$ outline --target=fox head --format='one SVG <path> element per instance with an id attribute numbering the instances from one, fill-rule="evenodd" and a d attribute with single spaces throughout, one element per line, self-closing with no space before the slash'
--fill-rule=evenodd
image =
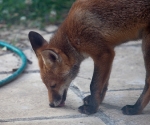
<path id="1" fill-rule="evenodd" d="M 32 47 L 38 59 L 40 70 L 41 77 L 43 82 L 46 86 L 48 90 L 49 99 L 50 103 L 50 106 L 53 107 L 63 106 L 65 103 L 67 92 L 69 86 L 71 82 L 76 75 L 78 71 L 79 67 L 77 66 L 75 67 L 66 54 L 59 49 L 55 47 L 50 46 L 50 44 L 39 34 L 35 32 L 31 31 L 29 34 L 29 39 Z"/>

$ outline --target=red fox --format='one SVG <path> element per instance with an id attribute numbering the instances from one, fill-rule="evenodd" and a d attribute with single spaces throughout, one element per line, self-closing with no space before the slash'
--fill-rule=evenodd
<path id="1" fill-rule="evenodd" d="M 142 49 L 145 63 L 146 73 L 145 86 L 143 91 L 141 95 L 137 101 L 134 105 L 127 105 L 122 108 L 122 112 L 127 115 L 133 115 L 141 113 L 144 108 L 148 103 L 150 99 L 150 0 L 76 0 L 72 6 L 70 10 L 68 15 L 55 34 L 49 43 L 39 34 L 35 32 L 31 31 L 29 34 L 29 39 L 38 59 L 40 69 L 41 77 L 48 90 L 49 99 L 51 107 L 63 106 L 65 102 L 68 88 L 71 82 L 77 75 L 80 67 L 80 63 L 86 58 L 90 56 L 94 62 L 94 71 L 90 86 L 91 95 L 88 96 L 83 99 L 83 105 L 79 107 L 79 112 L 86 114 L 92 114 L 98 111 L 99 106 L 103 100 L 106 92 L 110 75 L 112 64 L 115 55 L 114 48 L 119 44 L 133 40 L 142 39 Z"/>

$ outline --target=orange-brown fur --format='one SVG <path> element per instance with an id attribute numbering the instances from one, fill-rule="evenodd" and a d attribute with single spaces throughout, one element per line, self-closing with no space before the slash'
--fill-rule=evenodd
<path id="1" fill-rule="evenodd" d="M 115 47 L 120 44 L 132 40 L 143 39 L 142 48 L 145 62 L 146 72 L 145 88 L 144 88 L 143 92 L 137 102 L 133 105 L 128 105 L 122 108 L 124 114 L 132 115 L 140 113 L 150 100 L 150 59 L 150 0 L 76 0 L 71 9 L 67 17 L 53 37 L 50 41 L 50 43 L 46 42 L 40 34 L 33 32 L 29 32 L 29 38 L 33 48 L 38 58 L 41 72 L 41 77 L 47 88 L 48 89 L 50 104 L 51 107 L 55 107 L 63 104 L 66 98 L 67 90 L 71 81 L 75 78 L 79 70 L 80 64 L 87 56 L 84 55 L 87 55 L 93 58 L 94 64 L 94 71 L 93 76 L 90 87 L 91 95 L 84 98 L 84 105 L 79 108 L 79 112 L 87 114 L 91 114 L 96 112 L 105 95 L 107 88 L 112 65 L 113 59 L 115 55 L 114 48 Z"/>

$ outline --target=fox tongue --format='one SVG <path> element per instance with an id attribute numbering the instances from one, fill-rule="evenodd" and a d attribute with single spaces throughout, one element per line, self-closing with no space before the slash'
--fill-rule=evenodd
<path id="1" fill-rule="evenodd" d="M 57 106 L 60 107 L 61 107 L 65 106 L 65 102 L 64 101 L 60 101 L 62 102 Z"/>

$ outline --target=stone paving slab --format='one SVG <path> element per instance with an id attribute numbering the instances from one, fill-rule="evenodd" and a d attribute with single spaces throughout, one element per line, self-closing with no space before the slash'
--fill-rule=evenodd
<path id="1" fill-rule="evenodd" d="M 26 67 L 25 71 L 29 71 L 27 72 L 32 71 L 37 71 L 38 70 L 39 71 L 38 61 L 36 56 L 34 52 L 31 48 L 28 49 L 23 51 L 27 58 L 28 59 L 32 62 L 27 64 L 27 69 Z"/>
<path id="2" fill-rule="evenodd" d="M 19 56 L 13 53 L 9 53 L 11 54 L 5 54 L 0 56 L 0 63 L 1 67 L 0 70 L 1 74 L 3 72 L 12 72 L 12 70 L 20 67 L 21 65 L 21 60 Z M 26 67 L 25 71 L 32 71 L 39 70 L 39 68 L 37 58 L 35 55 L 34 51 L 30 48 L 27 49 L 23 51 L 27 58 L 28 59 L 32 62 L 31 63 L 27 63 L 27 69 Z"/>
<path id="3" fill-rule="evenodd" d="M 53 116 L 75 115 L 79 114 L 77 110 L 78 107 L 82 104 L 82 100 L 70 90 L 69 89 L 68 97 L 66 102 L 66 106 L 62 108 L 51 108 L 49 107 L 48 96 L 46 88 L 42 82 L 39 74 L 25 74 L 20 77 L 20 78 L 13 82 L 5 86 L 0 89 L 0 108 L 0 119 L 7 119 L 35 117 L 48 116 L 48 117 Z"/>
<path id="4" fill-rule="evenodd" d="M 78 76 L 88 79 L 92 79 L 93 72 L 94 68 L 94 62 L 93 61 L 90 57 L 86 59 L 81 63 L 79 72 Z"/>
<path id="5" fill-rule="evenodd" d="M 100 111 L 101 111 L 105 114 L 106 114 L 111 120 L 112 118 L 116 125 L 148 125 L 148 120 L 150 117 L 150 104 L 147 105 L 142 114 L 138 115 L 131 116 L 123 115 L 121 111 L 121 108 L 126 105 L 133 105 L 135 103 L 142 92 L 141 90 L 132 90 L 130 91 L 123 91 L 107 92 L 106 96 L 103 103 L 100 107 Z"/>
<path id="6" fill-rule="evenodd" d="M 110 82 L 106 96 L 103 103 L 100 106 L 99 110 L 96 114 L 88 116 L 79 113 L 77 108 L 82 104 L 82 98 L 91 93 L 89 88 L 92 77 L 93 71 L 93 61 L 89 58 L 84 61 L 81 65 L 81 69 L 76 79 L 72 83 L 69 90 L 66 102 L 66 106 L 62 108 L 50 108 L 48 104 L 48 97 L 46 88 L 42 82 L 40 77 L 38 63 L 35 55 L 31 48 L 30 44 L 27 37 L 26 37 L 29 31 L 32 30 L 36 31 L 42 34 L 47 41 L 52 37 L 52 33 L 57 29 L 57 26 L 52 27 L 50 26 L 43 31 L 35 29 L 29 29 L 20 31 L 16 30 L 17 35 L 22 34 L 24 41 L 20 41 L 19 46 L 20 46 L 22 42 L 24 46 L 23 51 L 27 57 L 32 63 L 28 65 L 24 73 L 16 80 L 1 88 L 0 89 L 0 125 L 45 125 L 49 124 L 56 125 L 60 124 L 65 125 L 89 125 L 93 124 L 96 125 L 149 125 L 150 109 L 150 104 L 144 109 L 143 114 L 134 116 L 127 116 L 122 114 L 121 109 L 124 106 L 128 104 L 134 104 L 137 100 L 141 93 L 144 85 L 145 71 L 144 67 L 144 63 L 141 50 L 141 41 L 134 42 L 130 42 L 122 45 L 116 48 L 116 54 L 113 65 L 112 72 L 110 78 Z M 0 65 L 3 64 L 2 69 L 6 72 L 13 68 L 16 68 L 20 62 L 19 58 L 17 58 L 10 54 L 4 54 L 4 57 L 0 56 L 1 61 Z M 6 73 L 0 75 L 0 79 L 2 79 L 8 75 L 10 75 Z M 2 62 L 6 59 L 10 60 L 8 61 L 8 67 Z M 4 34 L 7 36 L 7 32 Z"/>
<path id="7" fill-rule="evenodd" d="M 28 49 L 30 48 L 31 50 L 31 45 L 28 39 L 28 36 L 26 35 L 25 34 L 26 38 L 26 39 L 19 42 L 18 43 L 18 44 L 22 44 L 23 45 Z"/>
<path id="8" fill-rule="evenodd" d="M 85 93 L 89 93 L 90 91 L 90 85 L 91 79 L 86 79 L 79 76 L 78 75 L 76 79 L 75 77 L 75 81 L 74 79 L 72 83 L 74 87 L 75 86 L 81 91 L 79 92 Z"/>
<path id="9" fill-rule="evenodd" d="M 12 71 L 13 68 L 18 68 L 20 64 L 19 64 L 18 60 L 18 56 L 16 55 L 13 54 L 15 53 L 11 53 L 9 54 L 1 55 L 0 58 L 0 64 L 1 68 L 0 66 L 0 72 L 5 72 Z"/>
<path id="10" fill-rule="evenodd" d="M 45 120 L 31 121 L 22 121 L 12 122 L 14 123 L 10 122 L 1 123 L 1 125 L 105 125 L 103 121 L 98 118 L 92 117 L 87 117 L 85 118 L 77 118 L 61 119 L 54 119 L 48 120 L 50 119 Z"/>

